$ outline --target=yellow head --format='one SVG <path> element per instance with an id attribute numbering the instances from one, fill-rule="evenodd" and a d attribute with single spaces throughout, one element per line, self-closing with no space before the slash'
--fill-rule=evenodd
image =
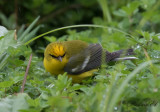
<path id="1" fill-rule="evenodd" d="M 52 43 L 47 46 L 44 54 L 44 66 L 47 71 L 53 74 L 58 74 L 56 75 L 63 73 L 64 70 L 63 69 L 68 60 L 67 61 L 66 55 L 65 48 L 63 44 L 59 42 L 54 42 L 56 43 Z"/>

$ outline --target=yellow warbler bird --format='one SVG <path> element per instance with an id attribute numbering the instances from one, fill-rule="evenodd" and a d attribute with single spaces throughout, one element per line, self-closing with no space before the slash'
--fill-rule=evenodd
<path id="1" fill-rule="evenodd" d="M 73 41 L 56 42 L 50 43 L 46 48 L 44 54 L 44 66 L 46 70 L 47 71 L 54 75 L 57 75 L 62 74 L 66 72 L 69 77 L 72 77 L 72 81 L 75 82 L 79 83 L 85 78 L 93 75 L 93 72 L 97 71 L 103 62 L 108 63 L 112 61 L 136 59 L 136 57 L 123 57 L 121 58 L 122 55 L 129 56 L 127 55 L 132 55 L 134 54 L 132 49 L 125 50 L 121 50 L 114 52 L 111 53 L 105 50 L 103 50 L 102 46 L 99 44 L 89 44 L 83 41 L 79 40 L 71 40 Z"/>

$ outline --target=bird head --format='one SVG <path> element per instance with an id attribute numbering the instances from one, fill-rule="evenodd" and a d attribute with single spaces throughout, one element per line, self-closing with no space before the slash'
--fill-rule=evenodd
<path id="1" fill-rule="evenodd" d="M 65 53 L 66 55 L 65 49 L 63 44 L 59 42 L 54 42 L 56 43 L 52 43 L 48 45 L 45 51 L 45 57 L 50 57 L 47 59 L 55 59 L 61 62 L 62 62 L 63 57 L 64 59 Z"/>

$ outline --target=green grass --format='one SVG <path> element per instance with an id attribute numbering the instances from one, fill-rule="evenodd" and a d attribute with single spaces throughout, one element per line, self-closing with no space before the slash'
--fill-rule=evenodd
<path id="1" fill-rule="evenodd" d="M 57 28 L 34 37 L 41 25 L 34 27 L 39 19 L 38 16 L 25 31 L 23 27 L 17 32 L 17 40 L 15 30 L 10 30 L 2 36 L 0 38 L 0 111 L 7 112 L 60 112 L 147 112 L 159 112 L 160 106 L 159 107 L 160 96 L 159 98 L 160 90 L 160 37 L 159 39 L 160 34 L 155 31 L 143 30 L 150 28 L 144 25 L 151 21 L 153 24 L 156 17 L 152 18 L 154 16 L 149 11 L 153 6 L 155 11 L 158 5 L 149 3 L 144 13 L 138 12 L 138 7 L 143 6 L 141 1 L 137 1 L 131 2 L 125 6 L 124 6 L 113 12 L 117 16 L 121 17 L 122 21 L 119 22 L 119 18 L 111 18 L 111 12 L 108 8 L 108 1 L 100 0 L 98 2 L 103 11 L 104 19 L 100 18 L 94 18 L 93 24 L 74 25 Z M 81 84 L 73 84 L 72 79 L 68 79 L 67 74 L 62 74 L 57 77 L 52 76 L 50 73 L 46 72 L 43 66 L 43 57 L 39 56 L 37 53 L 43 54 L 45 47 L 39 44 L 36 48 L 32 48 L 32 46 L 39 38 L 43 38 L 48 42 L 72 40 L 82 40 L 89 43 L 100 43 L 103 47 L 105 49 L 111 52 L 116 50 L 132 48 L 135 50 L 136 56 L 139 59 L 132 61 L 124 61 L 118 62 L 114 65 L 111 66 L 107 65 L 102 65 L 98 72 L 96 72 L 94 76 L 84 80 Z M 32 59 L 29 67 L 28 74 L 24 88 L 24 93 L 21 93 L 22 85 L 31 53 L 32 55 Z M 64 31 L 66 34 L 59 37 L 54 36 L 54 33 L 60 32 Z M 132 22 L 132 20 L 139 21 L 142 24 L 139 24 L 135 27 Z M 137 20 L 136 15 L 142 15 L 141 19 Z M 145 13 L 149 13 L 148 18 Z M 106 19 L 108 23 L 106 26 Z M 128 23 L 129 19 L 131 23 Z M 87 29 L 82 29 L 82 27 Z"/>
<path id="2" fill-rule="evenodd" d="M 25 112 L 32 111 L 38 112 L 43 110 L 47 112 L 52 110 L 57 111 L 96 111 L 108 112 L 117 111 L 134 111 L 134 109 L 137 111 L 143 110 L 145 111 L 153 107 L 153 111 L 159 108 L 157 103 L 159 102 L 158 96 L 159 94 L 158 87 L 159 89 L 159 61 L 156 59 L 145 55 L 143 48 L 147 49 L 147 54 L 149 51 L 151 55 L 154 51 L 150 51 L 151 47 L 144 46 L 147 40 L 147 36 L 144 42 L 139 43 L 139 48 L 137 48 L 136 37 L 117 29 L 110 33 L 108 31 L 108 27 L 93 25 L 74 25 L 76 26 L 71 26 L 60 28 L 61 29 L 73 27 L 87 27 L 91 26 L 96 28 L 101 27 L 102 31 L 101 39 L 95 37 L 90 31 L 95 29 L 91 29 L 88 31 L 73 32 L 64 38 L 62 36 L 62 39 L 72 40 L 73 39 L 72 35 L 76 35 L 78 40 L 79 39 L 90 43 L 94 43 L 96 41 L 101 43 L 104 48 L 107 47 L 111 52 L 117 49 L 128 48 L 133 47 L 139 59 L 134 61 L 126 61 L 120 62 L 112 66 L 105 66 L 101 68 L 97 75 L 92 78 L 87 79 L 81 84 L 72 84 L 71 79 L 68 79 L 66 75 L 60 75 L 56 78 L 52 76 L 44 70 L 42 58 L 38 58 L 34 53 L 25 86 L 24 91 L 26 94 L 20 92 L 26 68 L 30 54 L 33 52 L 30 48 L 24 45 L 23 42 L 17 46 L 18 41 L 14 40 L 14 31 L 9 32 L 1 39 L 4 39 L 2 45 L 5 46 L 3 52 L 1 52 L 1 62 L 3 66 L 1 69 L 1 77 L 0 88 L 1 102 L 2 106 L 6 107 L 7 105 L 11 106 L 7 108 L 2 108 L 5 112 L 12 110 L 21 109 Z M 149 35 L 151 39 L 158 38 L 156 34 L 152 35 L 141 31 L 144 35 L 144 37 Z M 13 39 L 13 43 L 11 40 L 11 44 L 4 44 L 4 41 L 7 41 L 8 37 Z M 44 34 L 43 34 L 30 40 L 27 44 L 28 44 Z M 26 104 L 17 108 L 17 103 Z M 118 42 L 116 37 L 118 34 L 121 42 L 120 42 Z M 135 38 L 126 38 L 127 34 L 128 35 Z M 154 46 L 155 42 L 151 42 L 152 46 Z M 157 60 L 154 64 L 151 60 Z M 56 31 L 60 29 L 56 29 L 49 32 Z M 87 39 L 84 35 L 88 35 Z M 106 39 L 105 35 L 109 35 Z M 110 47 L 106 46 L 108 43 Z M 7 55 L 3 54 L 7 52 Z M 127 44 L 120 43 L 122 42 Z M 103 29 L 107 28 L 106 30 Z"/>

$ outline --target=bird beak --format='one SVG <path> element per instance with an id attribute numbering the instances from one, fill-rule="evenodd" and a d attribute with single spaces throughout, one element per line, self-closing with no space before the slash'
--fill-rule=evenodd
<path id="1" fill-rule="evenodd" d="M 58 59 L 61 63 L 62 61 L 62 57 L 60 56 L 59 55 Z"/>

